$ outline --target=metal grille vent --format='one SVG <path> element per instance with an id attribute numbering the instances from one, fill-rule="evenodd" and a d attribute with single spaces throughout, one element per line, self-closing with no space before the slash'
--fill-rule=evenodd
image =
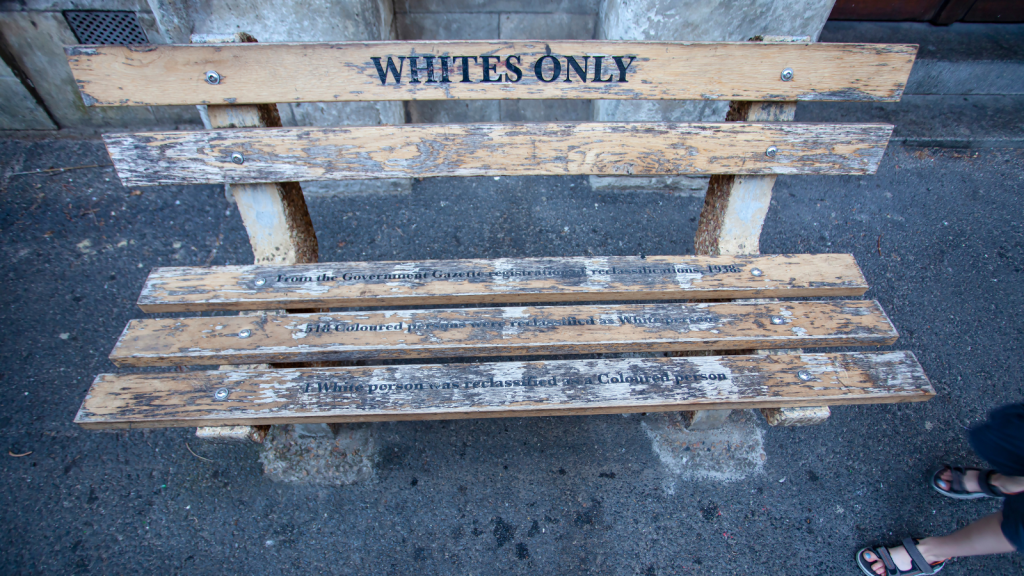
<path id="1" fill-rule="evenodd" d="M 136 45 L 149 43 L 144 31 L 141 27 L 135 13 L 130 11 L 65 11 L 64 15 L 71 29 L 81 44 L 100 45 Z"/>

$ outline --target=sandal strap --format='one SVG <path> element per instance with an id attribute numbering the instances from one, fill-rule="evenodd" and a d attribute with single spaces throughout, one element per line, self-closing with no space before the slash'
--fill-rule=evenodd
<path id="1" fill-rule="evenodd" d="M 912 538 L 904 538 L 902 541 L 903 546 L 910 556 L 914 564 L 922 575 L 930 575 L 935 574 L 934 567 L 929 563 L 925 559 L 918 549 L 915 540 Z"/>
<path id="2" fill-rule="evenodd" d="M 898 575 L 900 571 L 893 560 L 888 550 L 884 545 L 874 550 L 875 554 L 882 560 L 885 567 L 887 575 L 890 576 Z"/>
<path id="3" fill-rule="evenodd" d="M 991 476 L 997 471 L 993 470 L 986 470 L 979 473 L 979 484 L 981 489 L 986 495 L 994 497 L 1004 497 L 1007 495 L 1000 489 L 991 483 Z"/>
<path id="4" fill-rule="evenodd" d="M 967 468 L 956 466 L 958 467 L 947 466 L 951 474 L 951 480 L 950 485 L 952 493 L 965 494 L 969 493 L 965 481 L 966 474 L 968 470 Z"/>

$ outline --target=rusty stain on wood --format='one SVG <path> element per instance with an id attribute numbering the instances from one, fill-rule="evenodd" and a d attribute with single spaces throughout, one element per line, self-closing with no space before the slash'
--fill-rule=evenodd
<path id="1" fill-rule="evenodd" d="M 156 318 L 130 321 L 109 357 L 118 366 L 193 365 L 293 362 L 337 360 L 544 354 L 572 354 L 640 351 L 715 350 L 812 346 L 888 345 L 899 336 L 876 301 L 789 302 L 768 303 L 728 303 L 609 305 L 398 310 L 272 315 L 250 317 Z"/>
<path id="2" fill-rule="evenodd" d="M 137 303 L 146 312 L 320 308 L 369 306 L 552 302 L 624 300 L 711 299 L 781 297 L 860 296 L 869 288 L 852 255 L 844 254 L 701 257 L 689 256 L 517 258 L 478 260 L 325 263 L 290 266 L 242 266 L 158 268 L 150 272 Z"/>
<path id="3" fill-rule="evenodd" d="M 157 45 L 143 51 L 123 46 L 69 46 L 64 49 L 85 103 L 99 106 L 403 100 L 486 99 L 654 99 L 780 101 L 899 101 L 918 50 L 916 45 L 781 43 L 621 42 L 597 41 L 422 41 L 206 45 Z M 217 70 L 222 80 L 214 86 L 204 80 L 207 70 Z M 783 81 L 779 74 L 787 67 L 795 71 L 792 81 Z M 490 67 L 491 81 L 484 81 L 484 67 Z M 420 82 L 413 82 L 411 68 L 416 68 Z M 544 61 L 540 75 L 535 67 L 539 59 Z M 449 73 L 442 77 L 442 56 Z M 598 60 L 605 66 L 598 80 Z"/>
<path id="4" fill-rule="evenodd" d="M 223 371 L 173 373 L 101 374 L 93 383 L 75 420 L 82 428 L 125 428 L 446 419 L 643 412 L 697 409 L 786 407 L 924 401 L 935 394 L 912 352 L 873 353 L 801 354 L 774 356 L 712 356 L 681 358 L 523 362 Z M 225 401 L 214 398 L 220 388 L 228 392 Z M 799 378 L 798 372 L 810 374 L 810 381 Z"/>
<path id="5" fill-rule="evenodd" d="M 892 131 L 891 124 L 857 124 L 608 122 L 548 122 L 542 123 L 373 126 L 322 128 L 314 127 L 121 134 L 104 134 L 105 143 L 122 182 L 127 186 L 215 183 L 231 183 L 451 176 L 548 175 L 802 174 L 874 174 Z M 244 155 L 244 164 L 231 162 L 235 152 Z M 770 145 L 779 149 L 774 158 L 764 154 Z"/>

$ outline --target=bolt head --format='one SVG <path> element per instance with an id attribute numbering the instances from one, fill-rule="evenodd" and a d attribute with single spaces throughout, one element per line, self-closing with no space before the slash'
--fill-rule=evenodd
<path id="1" fill-rule="evenodd" d="M 781 77 L 782 81 L 788 82 L 792 80 L 794 76 L 794 72 L 792 68 L 785 68 L 781 73 L 780 77 Z"/>
<path id="2" fill-rule="evenodd" d="M 759 277 L 763 276 L 763 271 L 758 268 L 752 268 L 750 272 L 752 276 Z"/>
<path id="3" fill-rule="evenodd" d="M 259 287 L 265 285 L 267 281 L 266 278 L 260 278 L 255 281 L 255 285 Z"/>
<path id="4" fill-rule="evenodd" d="M 805 381 L 809 381 L 812 379 L 812 375 L 807 371 L 806 370 L 802 370 L 797 372 L 797 375 L 800 380 Z"/>
<path id="5" fill-rule="evenodd" d="M 213 70 L 211 70 L 206 72 L 205 77 L 206 82 L 212 85 L 218 85 L 221 81 L 221 77 L 219 73 Z"/>
<path id="6" fill-rule="evenodd" d="M 236 152 L 231 154 L 231 161 L 236 164 L 240 165 L 244 163 L 244 156 L 240 153 Z"/>
<path id="7" fill-rule="evenodd" d="M 777 154 L 778 150 L 776 146 L 772 145 L 773 146 L 770 146 L 766 149 L 765 154 L 767 157 L 774 158 Z"/>
<path id="8" fill-rule="evenodd" d="M 243 329 L 238 333 L 238 337 L 241 338 L 247 338 L 251 336 L 251 330 L 249 329 Z"/>
<path id="9" fill-rule="evenodd" d="M 223 401 L 228 399 L 229 395 L 229 390 L 225 388 L 221 388 L 216 390 L 214 396 L 215 400 L 219 401 Z"/>
<path id="10" fill-rule="evenodd" d="M 770 320 L 772 324 L 777 325 L 781 325 L 786 324 L 786 319 L 780 316 L 772 316 Z"/>

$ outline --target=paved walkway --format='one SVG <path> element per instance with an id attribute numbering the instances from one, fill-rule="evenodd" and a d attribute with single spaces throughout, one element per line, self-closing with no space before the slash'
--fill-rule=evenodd
<path id="1" fill-rule="evenodd" d="M 217 187 L 123 189 L 109 168 L 83 168 L 60 173 L 16 174 L 37 169 L 108 164 L 98 140 L 0 140 L 0 449 L 0 543 L 2 573 L 333 574 L 672 574 L 827 575 L 856 573 L 852 554 L 862 545 L 952 530 L 996 509 L 996 502 L 944 500 L 924 484 L 929 473 L 942 462 L 974 464 L 963 431 L 992 407 L 1024 397 L 1024 209 L 1024 149 L 966 151 L 891 147 L 876 177 L 780 177 L 762 241 L 763 252 L 852 252 L 902 335 L 897 347 L 916 352 L 940 395 L 924 404 L 835 408 L 829 423 L 811 428 L 771 429 L 753 412 L 738 415 L 760 434 L 765 459 L 727 480 L 697 477 L 651 434 L 674 429 L 670 418 L 639 415 L 398 423 L 378 426 L 381 460 L 375 479 L 363 485 L 335 488 L 273 483 L 262 474 L 255 448 L 200 445 L 188 429 L 101 433 L 81 431 L 70 422 L 94 374 L 114 368 L 105 358 L 128 318 L 140 315 L 133 302 L 151 266 L 243 263 L 252 261 L 238 216 Z M 647 193 L 594 193 L 582 178 L 491 178 L 417 181 L 411 195 L 311 199 L 323 261 L 513 256 L 689 253 L 702 199 Z M 956 560 L 946 574 L 1021 574 L 1024 555 Z"/>

